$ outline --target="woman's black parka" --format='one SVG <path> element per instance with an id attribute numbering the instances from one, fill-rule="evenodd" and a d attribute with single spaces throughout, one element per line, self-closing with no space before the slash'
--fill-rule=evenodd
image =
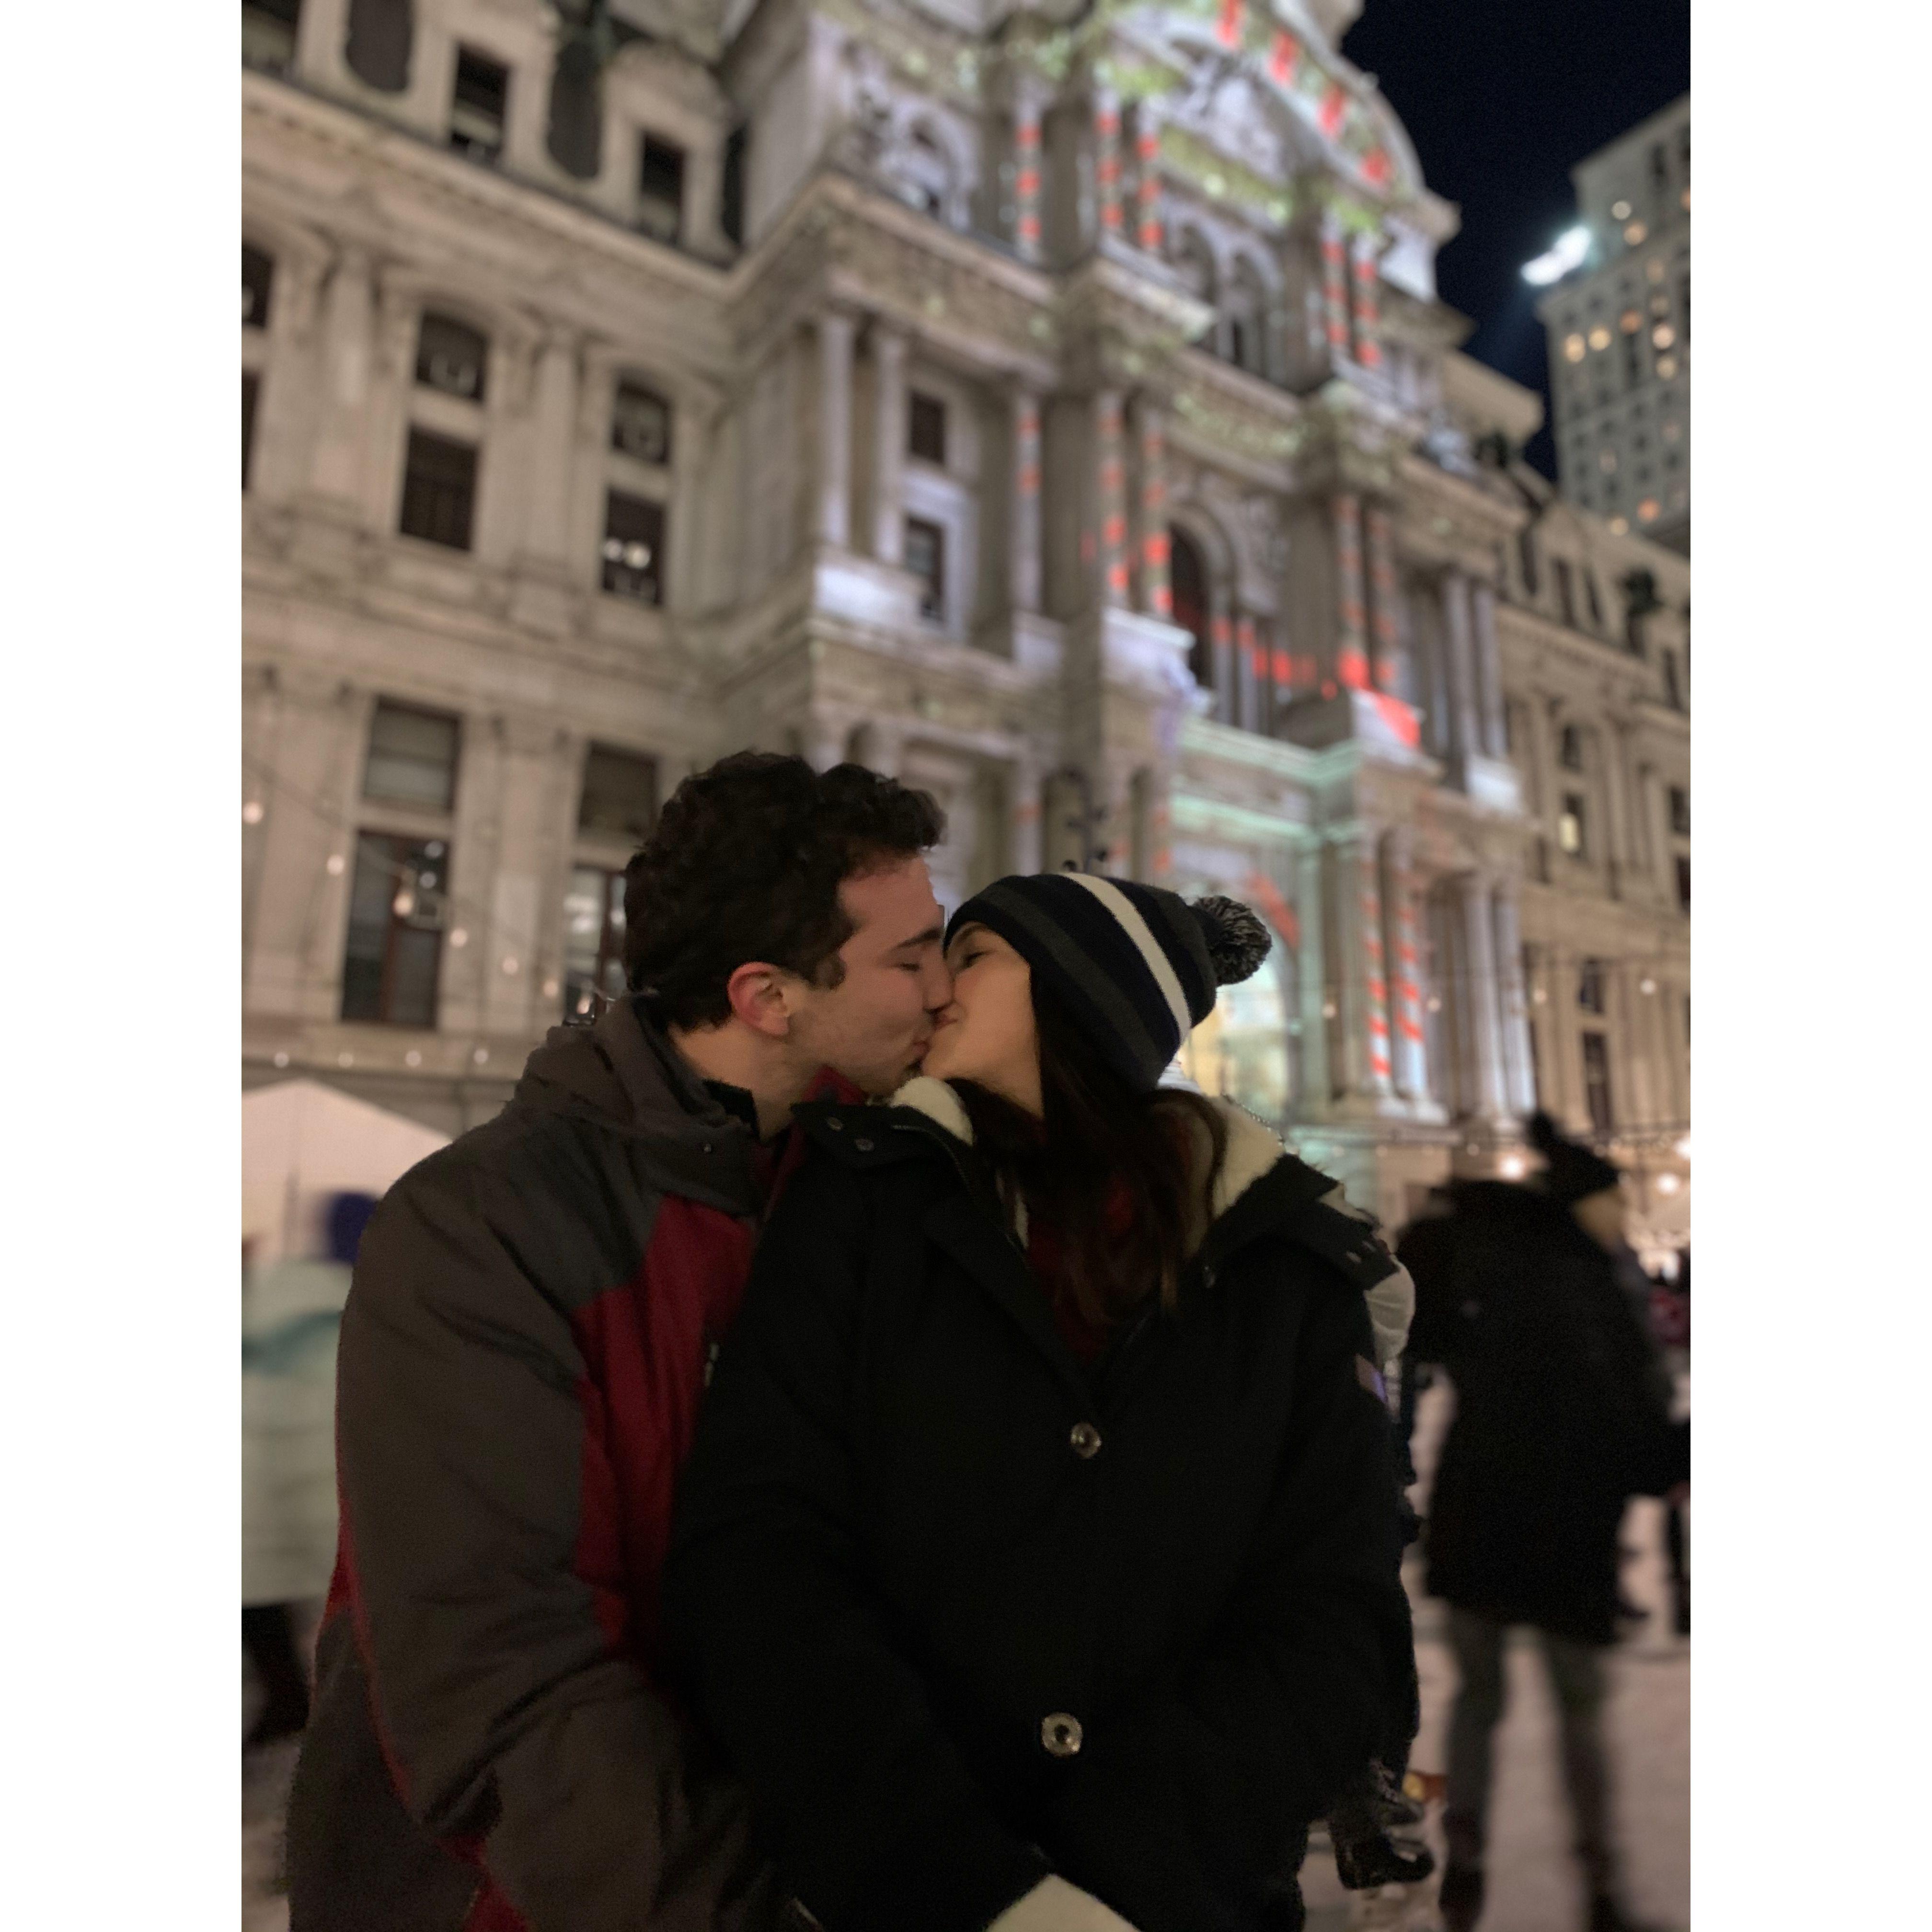
<path id="1" fill-rule="evenodd" d="M 1270 1922 L 1261 1900 L 1290 1839 L 1399 1724 L 1414 1693 L 1390 1432 L 1366 1294 L 1407 1304 L 1407 1278 L 1336 1188 L 1236 1108 L 1216 1215 L 1183 1282 L 1178 1314 L 1143 1316 L 1090 1365 L 1069 1350 L 1021 1248 L 975 1179 L 964 1109 L 942 1082 L 920 1079 L 889 1106 L 818 1108 L 801 1116 L 815 1147 L 767 1229 L 682 1479 L 666 1605 L 700 1709 L 745 1778 L 788 1885 L 826 1932 L 979 1932 L 1050 1870 L 1094 1894 L 1143 1932 L 1256 1932 Z"/>

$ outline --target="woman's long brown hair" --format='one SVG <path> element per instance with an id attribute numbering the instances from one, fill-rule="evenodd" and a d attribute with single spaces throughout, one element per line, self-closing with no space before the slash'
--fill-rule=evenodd
<path id="1" fill-rule="evenodd" d="M 967 1080 L 956 1084 L 974 1131 L 975 1146 L 1003 1200 L 1023 1199 L 1029 1216 L 1053 1229 L 1065 1262 L 1061 1292 L 1071 1294 L 1081 1318 L 1094 1328 L 1108 1328 L 1155 1298 L 1162 1309 L 1173 1310 L 1189 1256 L 1210 1217 L 1212 1196 L 1226 1153 L 1228 1132 L 1221 1113 L 1204 1097 L 1180 1088 L 1140 1093 L 1114 1070 L 1073 1022 L 1060 1000 L 1036 975 L 1032 988 L 1044 1108 L 1043 1123 L 1004 1097 Z M 1130 1220 L 1124 1231 L 1108 1217 L 1117 1196 L 1124 1198 Z"/>

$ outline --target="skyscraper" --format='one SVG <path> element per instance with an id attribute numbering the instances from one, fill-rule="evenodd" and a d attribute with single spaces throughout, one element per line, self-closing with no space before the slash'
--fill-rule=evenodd
<path id="1" fill-rule="evenodd" d="M 1538 305 L 1549 335 L 1554 428 L 1561 489 L 1575 504 L 1604 516 L 1619 533 L 1635 530 L 1688 556 L 1690 545 L 1690 121 L 1688 94 L 1581 163 L 1571 172 L 1588 252 Z"/>

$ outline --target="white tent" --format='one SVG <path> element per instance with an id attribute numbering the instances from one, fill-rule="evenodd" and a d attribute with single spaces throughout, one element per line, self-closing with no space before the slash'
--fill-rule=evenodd
<path id="1" fill-rule="evenodd" d="M 256 1089 L 242 1096 L 243 1234 L 256 1242 L 253 1264 L 260 1268 L 286 1255 L 302 1255 L 313 1248 L 315 1220 L 322 1198 L 340 1191 L 362 1191 L 379 1196 L 414 1164 L 447 1143 L 447 1136 L 312 1080 L 298 1078 Z"/>

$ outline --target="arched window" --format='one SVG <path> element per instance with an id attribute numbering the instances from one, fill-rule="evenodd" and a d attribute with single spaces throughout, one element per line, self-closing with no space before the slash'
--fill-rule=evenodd
<path id="1" fill-rule="evenodd" d="M 1191 634 L 1194 640 L 1190 655 L 1190 666 L 1198 686 L 1210 691 L 1214 688 L 1214 657 L 1208 573 L 1200 549 L 1192 537 L 1178 526 L 1170 526 L 1170 577 L 1174 623 Z"/>
<path id="2" fill-rule="evenodd" d="M 345 52 L 350 70 L 369 86 L 384 92 L 401 93 L 408 88 L 414 24 L 412 0 L 350 0 Z"/>

